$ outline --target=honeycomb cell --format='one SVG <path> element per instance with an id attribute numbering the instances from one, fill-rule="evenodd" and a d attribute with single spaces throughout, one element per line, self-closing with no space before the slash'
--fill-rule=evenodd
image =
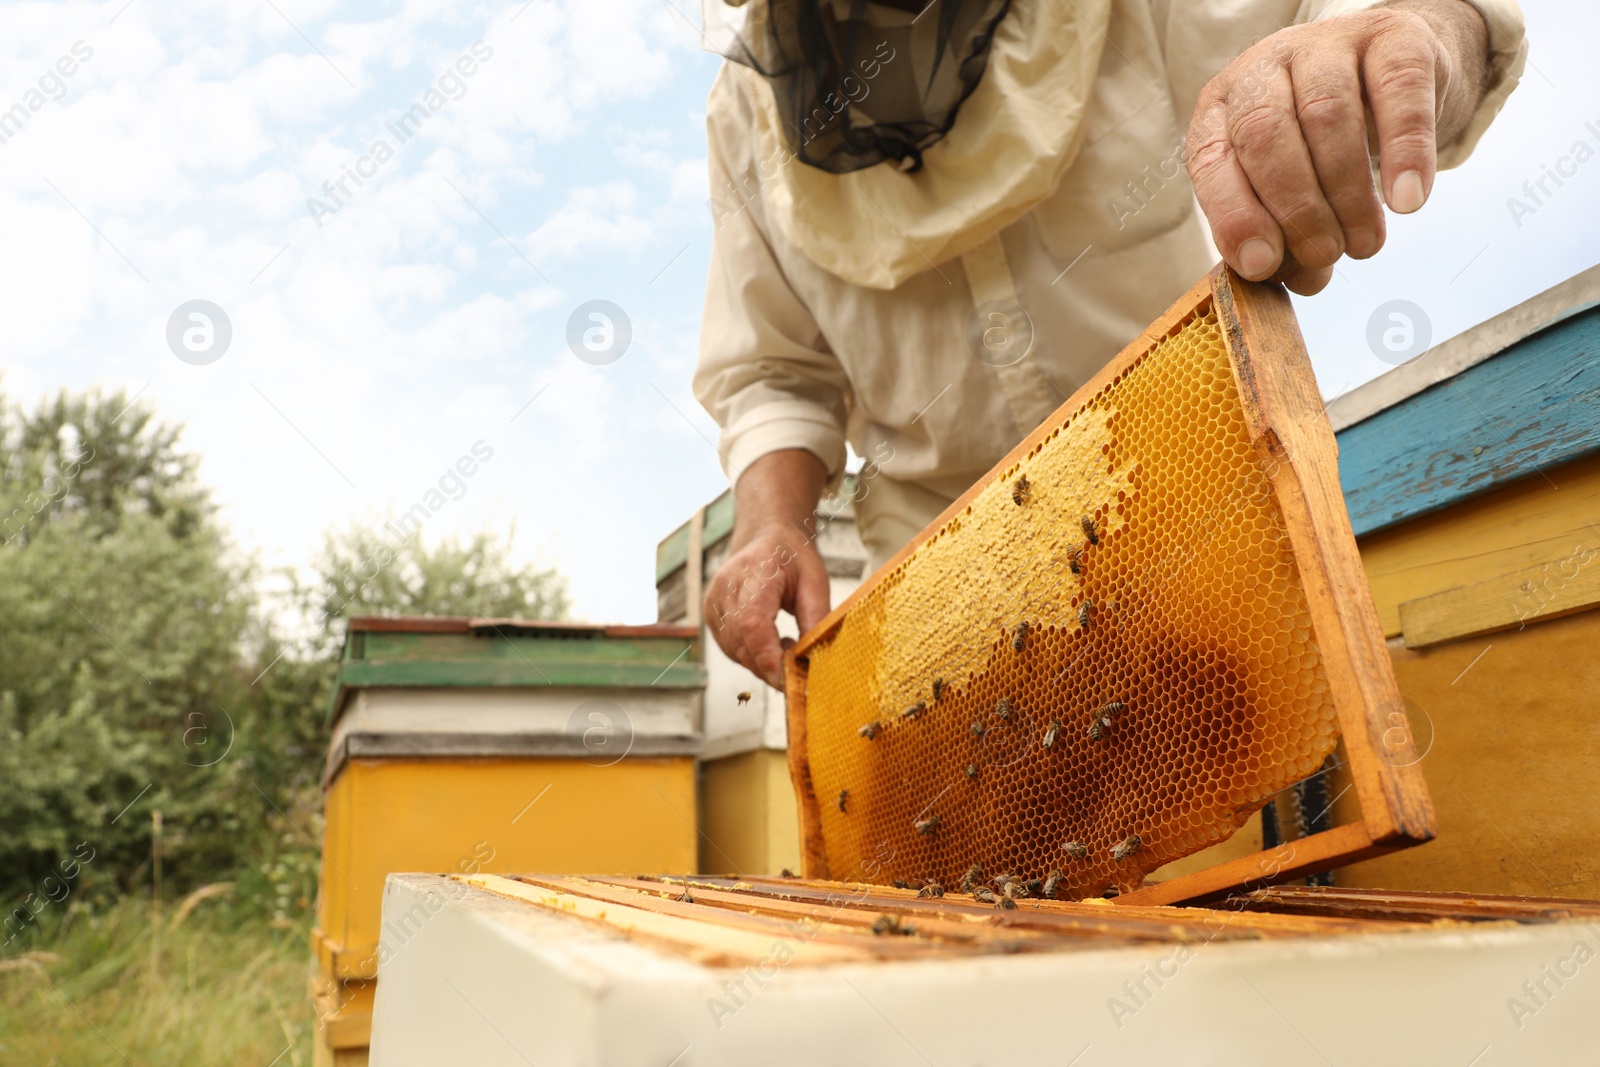
<path id="1" fill-rule="evenodd" d="M 1270 479 L 1251 441 L 1215 312 L 1209 303 L 1071 414 L 1020 461 L 992 474 L 969 505 L 863 592 L 833 631 L 807 650 L 805 755 L 816 798 L 849 797 L 849 804 L 818 803 L 822 844 L 832 878 L 958 885 L 970 867 L 1043 880 L 1059 867 L 1059 897 L 1076 898 L 1138 887 L 1149 871 L 1229 837 L 1273 794 L 1314 772 L 1338 742 L 1333 703 L 1284 522 Z M 870 742 L 857 732 L 863 723 L 882 723 Z M 926 712 L 908 718 L 899 712 L 921 702 Z"/>

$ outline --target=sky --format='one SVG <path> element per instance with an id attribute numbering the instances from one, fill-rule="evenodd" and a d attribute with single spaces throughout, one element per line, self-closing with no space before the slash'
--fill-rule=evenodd
<path id="1" fill-rule="evenodd" d="M 308 0 L 6 4 L 0 15 L 0 113 L 22 102 L 27 121 L 0 128 L 0 390 L 27 405 L 61 389 L 120 388 L 180 424 L 237 542 L 269 566 L 303 566 L 329 528 L 393 522 L 425 501 L 424 539 L 488 529 L 514 534 L 519 557 L 566 573 L 580 618 L 624 623 L 654 620 L 654 545 L 727 486 L 715 453 L 716 428 L 689 392 L 710 242 L 703 108 L 719 59 L 700 50 L 696 0 L 602 0 L 344 5 Z M 1328 291 L 1297 304 L 1323 394 L 1334 397 L 1390 368 L 1369 346 L 1367 324 L 1385 303 L 1402 298 L 1420 308 L 1437 343 L 1600 261 L 1600 68 L 1587 53 L 1600 34 L 1600 9 L 1579 0 L 1526 0 L 1533 54 L 1525 81 L 1465 167 L 1442 175 L 1424 212 L 1391 221 L 1389 246 L 1371 262 L 1342 264 Z M 1570 175 L 1528 212 L 1509 204 L 1565 156 Z"/>

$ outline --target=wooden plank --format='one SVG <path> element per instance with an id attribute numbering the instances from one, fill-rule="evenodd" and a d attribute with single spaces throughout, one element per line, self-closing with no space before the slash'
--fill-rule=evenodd
<path id="1" fill-rule="evenodd" d="M 785 684 L 788 764 L 796 795 L 799 819 L 802 873 L 808 878 L 825 879 L 832 877 L 823 840 L 819 805 L 808 757 L 809 749 L 806 710 L 806 679 L 810 663 L 791 648 L 785 658 Z"/>
<path id="2" fill-rule="evenodd" d="M 1402 636 L 1399 604 L 1481 581 L 1488 577 L 1558 561 L 1571 554 L 1576 546 L 1596 544 L 1600 532 L 1600 457 L 1599 453 L 1526 478 L 1476 498 L 1363 538 L 1359 545 L 1386 638 Z"/>
<path id="3" fill-rule="evenodd" d="M 723 492 L 706 506 L 702 542 L 703 548 L 710 548 L 732 532 L 735 518 L 735 496 L 731 489 Z M 676 529 L 659 543 L 656 552 L 656 582 L 658 586 L 667 578 L 685 565 L 688 557 L 688 522 Z"/>
<path id="4" fill-rule="evenodd" d="M 464 617 L 429 616 L 354 616 L 346 622 L 346 634 L 359 632 L 380 633 L 465 633 L 469 631 L 470 618 Z"/>
<path id="5" fill-rule="evenodd" d="M 1600 606 L 1600 547 L 1590 535 L 1590 545 L 1579 545 L 1564 558 L 1402 603 L 1399 610 L 1406 648 L 1421 648 L 1460 638 L 1527 626 Z"/>
<path id="6" fill-rule="evenodd" d="M 1201 904 L 1223 899 L 1243 888 L 1247 890 L 1281 884 L 1304 876 L 1391 852 L 1406 846 L 1381 845 L 1373 843 L 1362 823 L 1350 823 L 1267 850 L 1118 896 L 1112 901 L 1118 905 L 1150 906 L 1182 903 Z"/>
<path id="7" fill-rule="evenodd" d="M 560 914 L 576 916 L 610 931 L 678 951 L 697 961 L 712 966 L 749 966 L 772 956 L 774 933 L 784 933 L 783 924 L 771 923 L 762 932 L 747 928 L 736 929 L 708 924 L 691 917 L 600 900 L 556 890 L 497 875 L 449 875 L 453 880 Z M 824 943 L 807 953 L 807 962 L 858 962 L 873 959 L 871 953 L 853 947 Z"/>
<path id="8" fill-rule="evenodd" d="M 1341 480 L 1355 533 L 1362 536 L 1437 510 L 1522 478 L 1600 450 L 1600 369 L 1594 356 L 1600 345 L 1600 308 L 1589 308 L 1523 340 L 1497 355 L 1347 428 L 1338 435 Z"/>
<path id="9" fill-rule="evenodd" d="M 952 910 L 990 923 L 1066 932 L 1084 929 L 1120 932 L 1131 937 L 1191 940 L 1327 935 L 1381 929 L 1373 923 L 1357 920 L 1337 925 L 1322 917 L 1310 922 L 1297 921 L 1295 916 L 1255 913 L 1250 923 L 1238 924 L 1229 920 L 1230 911 L 1121 904 L 1102 898 L 1071 901 L 1024 899 L 1015 910 L 999 910 L 961 893 L 949 892 L 939 898 L 919 898 L 915 891 L 858 883 L 760 878 L 733 880 L 698 875 L 694 882 L 728 887 L 730 900 L 750 907 L 752 895 L 815 905 L 819 902 L 841 900 L 858 909 L 905 911 L 910 914 Z"/>
<path id="10" fill-rule="evenodd" d="M 1280 287 L 1249 283 L 1223 270 L 1215 274 L 1214 289 L 1221 323 L 1255 444 L 1273 484 L 1293 549 L 1344 740 L 1367 837 L 1376 843 L 1421 843 L 1436 833 L 1435 813 L 1419 766 L 1394 757 L 1395 746 L 1380 747 L 1397 709 L 1404 707 L 1337 481 L 1337 448 L 1287 293 Z"/>
<path id="11" fill-rule="evenodd" d="M 339 685 L 346 687 L 546 687 L 557 686 L 697 689 L 705 686 L 705 668 L 686 657 L 677 663 L 612 663 L 544 657 L 526 660 L 513 658 L 488 661 L 365 660 L 344 662 L 339 669 Z"/>
<path id="12" fill-rule="evenodd" d="M 1431 922 L 1445 920 L 1470 922 L 1503 921 L 1534 923 L 1600 918 L 1600 901 L 1580 901 L 1552 898 L 1299 886 L 1280 886 L 1261 890 L 1224 901 L 1220 906 L 1280 914 L 1341 917 L 1383 921 L 1395 920 Z"/>

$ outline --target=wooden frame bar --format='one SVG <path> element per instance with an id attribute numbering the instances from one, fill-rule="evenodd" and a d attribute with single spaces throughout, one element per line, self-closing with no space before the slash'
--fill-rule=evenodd
<path id="1" fill-rule="evenodd" d="M 1241 889 L 1257 889 L 1430 840 L 1436 833 L 1435 815 L 1419 766 L 1377 615 L 1339 487 L 1337 448 L 1288 296 L 1281 286 L 1251 283 L 1220 266 L 1192 288 L 1060 408 L 881 569 L 887 575 L 971 502 L 983 488 L 1032 452 L 1069 416 L 1197 315 L 1214 305 L 1255 449 L 1269 475 L 1299 570 L 1361 811 L 1361 820 L 1122 895 L 1117 902 L 1135 905 L 1187 903 L 1215 899 Z M 786 659 L 790 766 L 799 801 L 804 873 L 807 878 L 856 877 L 856 872 L 829 872 L 809 762 L 806 692 L 809 651 L 836 631 L 843 619 L 874 586 L 877 578 L 864 584 L 791 647 Z"/>

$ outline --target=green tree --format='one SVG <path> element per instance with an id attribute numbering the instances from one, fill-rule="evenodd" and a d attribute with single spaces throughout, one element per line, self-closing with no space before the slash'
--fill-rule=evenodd
<path id="1" fill-rule="evenodd" d="M 566 583 L 557 572 L 515 563 L 509 538 L 482 534 L 429 547 L 414 539 L 397 545 L 360 526 L 327 537 L 309 585 L 298 587 L 292 605 L 317 621 L 310 639 L 290 637 L 284 605 L 264 603 L 257 568 L 231 544 L 177 430 L 120 392 L 61 395 L 26 413 L 0 395 L 0 894 L 0 943 L 12 941 L 72 867 L 68 896 L 90 902 L 152 885 L 159 850 L 164 896 L 181 893 L 204 881 L 238 880 L 240 896 L 283 918 L 306 911 L 314 900 L 327 709 L 346 619 L 353 614 L 483 614 L 552 619 L 568 610 Z M 158 843 L 150 816 L 158 809 L 164 818 Z"/>
<path id="2" fill-rule="evenodd" d="M 237 827 L 227 825 L 212 800 L 228 770 L 197 768 L 184 736 L 191 723 L 238 702 L 238 639 L 251 613 L 250 572 L 217 528 L 208 496 L 195 477 L 195 461 L 178 447 L 178 433 L 118 393 L 59 397 L 28 415 L 0 399 L 0 506 L 6 538 L 0 549 L 0 817 L 0 879 L 10 896 L 30 890 L 81 843 L 96 854 L 82 878 L 112 890 L 144 877 L 151 855 L 150 809 L 161 808 L 171 824 L 169 869 L 181 878 L 228 859 Z"/>
<path id="3" fill-rule="evenodd" d="M 356 526 L 327 534 L 314 566 L 315 578 L 304 594 L 305 610 L 316 623 L 324 649 L 342 642 L 345 620 L 359 615 L 438 615 L 559 619 L 571 609 L 566 579 L 556 570 L 518 564 L 512 556 L 512 537 L 481 532 L 464 539 L 444 539 L 430 547 L 417 536 L 398 542 L 373 527 Z"/>

